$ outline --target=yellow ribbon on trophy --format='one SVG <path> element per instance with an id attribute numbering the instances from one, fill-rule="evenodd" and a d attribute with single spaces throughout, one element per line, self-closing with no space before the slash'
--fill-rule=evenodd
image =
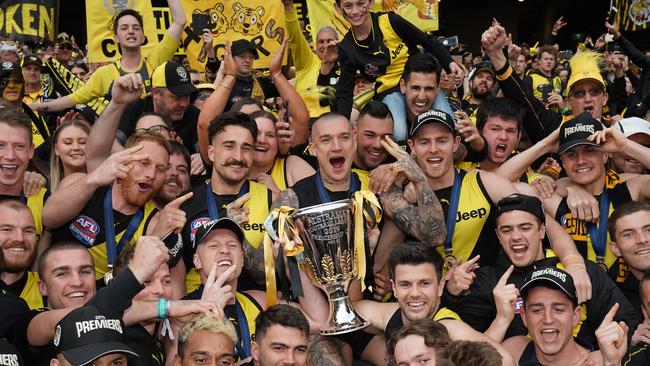
<path id="1" fill-rule="evenodd" d="M 290 217 L 297 209 L 287 206 L 282 206 L 271 211 L 272 221 L 278 223 L 277 241 L 284 241 L 284 248 L 278 250 L 285 250 L 286 256 L 294 256 L 303 252 L 304 248 L 302 243 Z M 266 306 L 269 307 L 277 303 L 277 289 L 275 269 L 275 259 L 273 255 L 273 242 L 269 234 L 269 230 L 266 230 L 264 237 L 264 257 L 266 284 Z M 288 232 L 292 233 L 290 239 Z"/>
<path id="2" fill-rule="evenodd" d="M 365 290 L 366 260 L 365 240 L 364 239 L 364 221 L 369 223 L 376 224 L 380 222 L 382 214 L 381 206 L 375 194 L 370 191 L 365 190 L 361 190 L 354 193 L 353 199 L 354 213 L 354 224 L 355 228 L 354 239 L 355 254 L 357 259 L 358 267 L 357 266 L 358 273 L 356 278 L 360 280 L 362 291 Z M 365 210 L 364 205 L 365 201 L 369 203 L 372 213 Z"/>

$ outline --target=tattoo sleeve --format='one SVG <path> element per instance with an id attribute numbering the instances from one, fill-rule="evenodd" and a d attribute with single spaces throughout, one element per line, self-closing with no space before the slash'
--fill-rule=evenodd
<path id="1" fill-rule="evenodd" d="M 295 208 L 299 208 L 299 200 L 294 190 L 289 188 L 281 192 L 280 196 L 274 201 L 272 205 L 271 210 L 284 206 L 292 207 Z"/>
<path id="2" fill-rule="evenodd" d="M 416 183 L 417 201 L 417 206 L 406 201 L 403 196 L 403 189 L 394 184 L 389 191 L 381 196 L 382 206 L 385 214 L 392 219 L 400 230 L 409 235 L 416 238 L 422 242 L 434 245 L 439 245 L 444 242 L 446 235 L 446 229 L 444 215 L 441 205 L 435 194 L 427 182 Z"/>
<path id="3" fill-rule="evenodd" d="M 243 266 L 251 278 L 256 284 L 261 285 L 265 285 L 265 277 L 264 254 L 264 248 L 262 244 L 259 248 L 255 248 L 247 241 L 249 240 L 244 240 L 243 245 L 243 252 L 244 258 Z"/>

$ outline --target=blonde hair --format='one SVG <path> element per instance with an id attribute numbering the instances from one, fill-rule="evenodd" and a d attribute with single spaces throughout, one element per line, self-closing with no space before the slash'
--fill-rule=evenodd
<path id="1" fill-rule="evenodd" d="M 68 127 L 76 127 L 84 131 L 88 136 L 91 128 L 85 121 L 77 120 L 68 120 L 61 124 L 55 131 L 52 137 L 52 150 L 50 154 L 50 192 L 54 193 L 60 181 L 64 178 L 63 173 L 63 166 L 60 157 L 53 151 L 61 132 Z"/>
<path id="2" fill-rule="evenodd" d="M 223 333 L 231 339 L 235 345 L 238 343 L 238 339 L 236 330 L 232 322 L 226 319 L 218 319 L 204 315 L 206 314 L 200 314 L 184 325 L 181 330 L 178 341 L 178 354 L 182 359 L 186 343 L 191 334 L 197 331 L 208 331 L 214 333 Z"/>

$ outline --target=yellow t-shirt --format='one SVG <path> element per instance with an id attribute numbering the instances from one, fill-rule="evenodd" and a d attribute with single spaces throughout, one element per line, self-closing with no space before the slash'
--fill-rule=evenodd
<path id="1" fill-rule="evenodd" d="M 109 91 L 112 82 L 120 76 L 117 66 L 125 70 L 125 69 L 118 60 L 115 65 L 112 63 L 101 67 L 95 71 L 85 85 L 81 87 L 69 96 L 73 103 L 78 104 L 85 104 L 96 98 L 105 96 Z M 141 60 L 141 63 L 134 72 L 140 72 L 144 67 L 149 76 L 145 81 L 145 85 L 150 82 L 150 78 L 155 68 L 161 64 L 171 59 L 179 46 L 179 42 L 173 39 L 169 33 L 166 33 L 162 40 L 151 51 L 149 55 Z M 143 97 L 145 96 L 143 90 Z"/>

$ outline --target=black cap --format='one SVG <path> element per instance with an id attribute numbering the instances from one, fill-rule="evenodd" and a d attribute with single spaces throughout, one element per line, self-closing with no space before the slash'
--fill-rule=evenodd
<path id="1" fill-rule="evenodd" d="M 0 76 L 4 75 L 5 74 L 15 72 L 20 72 L 21 76 L 22 75 L 22 71 L 20 66 L 17 64 L 10 61 L 4 61 L 0 62 Z"/>
<path id="2" fill-rule="evenodd" d="M 472 79 L 481 72 L 487 72 L 491 74 L 494 79 L 496 75 L 492 64 L 490 60 L 483 60 L 475 66 L 475 70 L 473 72 L 471 77 Z"/>
<path id="3" fill-rule="evenodd" d="M 34 55 L 27 55 L 29 56 L 25 56 L 22 61 L 22 66 L 24 67 L 25 65 L 32 64 L 39 66 L 37 67 L 42 67 L 43 64 L 41 59 L 38 56 Z"/>
<path id="4" fill-rule="evenodd" d="M 543 223 L 545 222 L 545 213 L 542 202 L 536 197 L 515 193 L 501 199 L 496 206 L 496 213 L 495 217 L 497 218 L 502 214 L 506 212 L 518 210 L 527 212 L 535 216 Z"/>
<path id="5" fill-rule="evenodd" d="M 197 247 L 207 236 L 212 230 L 221 229 L 226 229 L 231 231 L 236 234 L 240 242 L 243 243 L 245 235 L 243 230 L 237 222 L 230 218 L 226 217 L 214 220 L 205 223 L 201 226 L 198 227 L 194 237 L 193 247 L 196 252 Z"/>
<path id="6" fill-rule="evenodd" d="M 580 145 L 600 146 L 595 142 L 589 141 L 587 138 L 595 132 L 603 130 L 603 126 L 601 122 L 593 118 L 590 113 L 584 111 L 583 113 L 563 124 L 560 129 L 559 144 L 559 149 L 558 153 L 562 154 L 572 147 Z"/>
<path id="7" fill-rule="evenodd" d="M 530 272 L 526 277 L 524 285 L 520 288 L 520 292 L 525 300 L 528 290 L 541 285 L 549 285 L 552 287 L 562 291 L 573 301 L 577 301 L 577 296 L 575 287 L 571 275 L 563 270 L 556 267 L 545 267 L 543 268 L 538 268 Z"/>
<path id="8" fill-rule="evenodd" d="M 450 129 L 452 133 L 456 134 L 455 125 L 452 116 L 447 113 L 443 111 L 433 109 L 420 114 L 417 118 L 416 123 L 412 125 L 412 127 L 409 135 L 411 139 L 420 127 L 426 124 L 431 123 L 441 123 Z"/>
<path id="9" fill-rule="evenodd" d="M 195 86 L 193 85 L 187 69 L 182 65 L 176 62 L 170 61 L 158 66 L 154 71 L 151 78 L 152 82 L 152 87 L 163 87 L 169 89 L 175 96 L 185 96 L 189 95 L 197 90 Z"/>
<path id="10" fill-rule="evenodd" d="M 72 44 L 70 36 L 67 33 L 63 32 L 61 33 L 60 33 L 56 36 L 55 41 L 58 44 Z"/>
<path id="11" fill-rule="evenodd" d="M 255 46 L 249 41 L 245 39 L 240 39 L 232 42 L 231 49 L 232 55 L 235 56 L 239 55 L 247 51 L 251 51 L 255 59 L 259 59 L 259 54 Z"/>
<path id="12" fill-rule="evenodd" d="M 20 366 L 24 365 L 22 360 L 20 354 L 15 346 L 3 339 L 0 339 L 0 366 Z"/>
<path id="13" fill-rule="evenodd" d="M 58 323 L 55 330 L 54 343 L 58 352 L 62 353 L 66 360 L 75 366 L 85 365 L 105 355 L 115 353 L 127 353 L 139 357 L 132 349 L 125 344 L 126 340 L 125 326 L 121 319 L 111 316 L 107 316 L 102 313 L 94 306 L 84 306 L 71 312 Z"/>

